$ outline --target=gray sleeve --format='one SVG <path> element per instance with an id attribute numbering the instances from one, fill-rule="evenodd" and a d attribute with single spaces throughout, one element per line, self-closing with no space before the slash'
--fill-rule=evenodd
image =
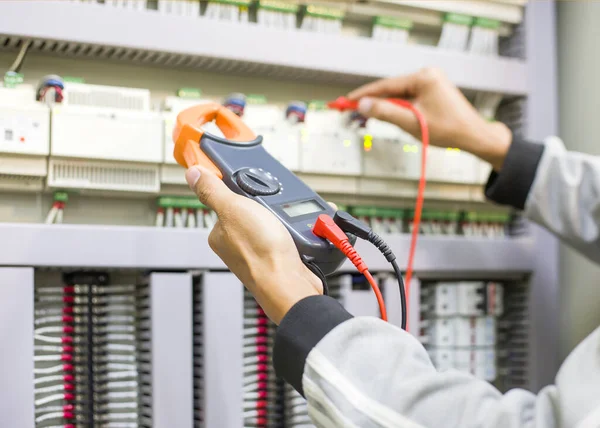
<path id="1" fill-rule="evenodd" d="M 512 143 L 500 172 L 492 172 L 485 188 L 485 195 L 492 201 L 500 204 L 509 205 L 524 211 L 525 216 L 548 229 L 561 239 L 595 262 L 600 262 L 600 236 L 598 228 L 600 221 L 600 157 L 567 151 L 559 138 L 549 137 L 544 144 L 539 144 L 517 140 Z"/>
<path id="2" fill-rule="evenodd" d="M 600 157 L 567 151 L 559 139 L 553 137 L 546 140 L 544 152 L 540 160 L 534 180 L 525 203 L 525 215 L 537 223 L 544 226 L 557 236 L 593 261 L 600 263 Z"/>
<path id="3" fill-rule="evenodd" d="M 424 348 L 414 337 L 396 327 L 374 318 L 354 318 L 335 327 L 309 354 L 304 368 L 303 385 L 311 418 L 318 427 L 358 427 L 389 428 L 396 427 L 415 428 L 419 427 L 476 428 L 531 428 L 535 427 L 556 428 L 560 426 L 556 413 L 559 402 L 555 386 L 547 387 L 537 395 L 518 389 L 502 394 L 490 384 L 466 374 L 455 371 L 438 372 L 433 366 Z"/>

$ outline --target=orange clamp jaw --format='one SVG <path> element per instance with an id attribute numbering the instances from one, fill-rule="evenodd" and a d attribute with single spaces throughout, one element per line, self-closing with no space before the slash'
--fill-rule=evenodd
<path id="1" fill-rule="evenodd" d="M 207 168 L 222 179 L 222 173 L 206 154 L 200 149 L 200 141 L 204 133 L 201 126 L 214 120 L 221 131 L 228 140 L 239 142 L 246 142 L 256 139 L 256 135 L 244 124 L 240 118 L 228 109 L 216 103 L 209 103 L 192 107 L 182 111 L 177 117 L 177 122 L 173 132 L 173 140 L 175 144 L 174 157 L 178 164 L 186 168 L 197 165 Z"/>

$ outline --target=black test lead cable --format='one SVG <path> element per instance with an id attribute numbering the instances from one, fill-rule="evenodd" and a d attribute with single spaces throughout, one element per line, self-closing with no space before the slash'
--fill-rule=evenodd
<path id="1" fill-rule="evenodd" d="M 396 257 L 388 244 L 367 225 L 344 211 L 337 211 L 333 218 L 338 227 L 344 231 L 369 242 L 379 249 L 386 259 L 393 267 L 399 287 L 402 317 L 401 318 L 401 328 L 406 331 L 407 319 L 407 307 L 405 287 L 401 271 L 396 261 Z"/>

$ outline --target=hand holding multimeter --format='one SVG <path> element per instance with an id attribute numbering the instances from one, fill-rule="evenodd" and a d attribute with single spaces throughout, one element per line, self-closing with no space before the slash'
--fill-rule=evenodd
<path id="1" fill-rule="evenodd" d="M 367 240 L 376 245 L 393 265 L 400 284 L 402 308 L 402 328 L 406 327 L 406 302 L 402 277 L 391 250 L 380 237 L 373 233 L 370 228 L 345 213 L 337 213 L 318 195 L 290 171 L 273 158 L 262 146 L 262 137 L 256 135 L 232 112 L 223 106 L 211 103 L 190 108 L 179 113 L 173 136 L 175 144 L 174 156 L 178 163 L 187 168 L 198 165 L 213 173 L 232 191 L 258 203 L 276 217 L 287 229 L 304 264 L 323 281 L 323 292 L 327 293 L 326 276 L 336 271 L 347 257 L 367 279 L 375 292 L 383 319 L 387 320 L 385 305 L 377 284 L 353 246 L 357 236 Z M 201 125 L 214 120 L 223 133 L 223 139 L 202 131 Z"/>

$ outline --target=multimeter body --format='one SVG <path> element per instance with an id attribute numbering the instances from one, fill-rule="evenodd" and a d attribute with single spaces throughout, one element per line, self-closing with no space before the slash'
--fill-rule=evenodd
<path id="1" fill-rule="evenodd" d="M 199 141 L 189 140 L 190 135 L 180 131 L 184 123 L 178 119 L 178 127 L 173 134 L 176 143 L 175 156 L 179 163 L 186 167 L 196 163 L 206 166 L 208 161 L 224 182 L 233 191 L 256 201 L 271 211 L 284 225 L 292 236 L 302 260 L 308 264 L 316 265 L 325 276 L 336 271 L 345 260 L 345 256 L 328 241 L 315 235 L 311 230 L 320 214 L 334 215 L 335 211 L 331 206 L 294 174 L 268 153 L 262 145 L 262 137 L 244 132 L 235 139 L 226 137 L 228 132 L 219 123 L 219 113 L 223 125 L 223 115 L 236 126 L 240 126 L 241 120 L 236 116 L 232 117 L 218 105 L 216 121 L 226 136 L 223 138 L 201 131 Z M 187 144 L 187 151 L 195 151 L 195 160 L 183 155 Z M 350 236 L 350 242 L 354 244 L 356 237 Z M 183 111 L 179 117 L 186 116 Z"/>

